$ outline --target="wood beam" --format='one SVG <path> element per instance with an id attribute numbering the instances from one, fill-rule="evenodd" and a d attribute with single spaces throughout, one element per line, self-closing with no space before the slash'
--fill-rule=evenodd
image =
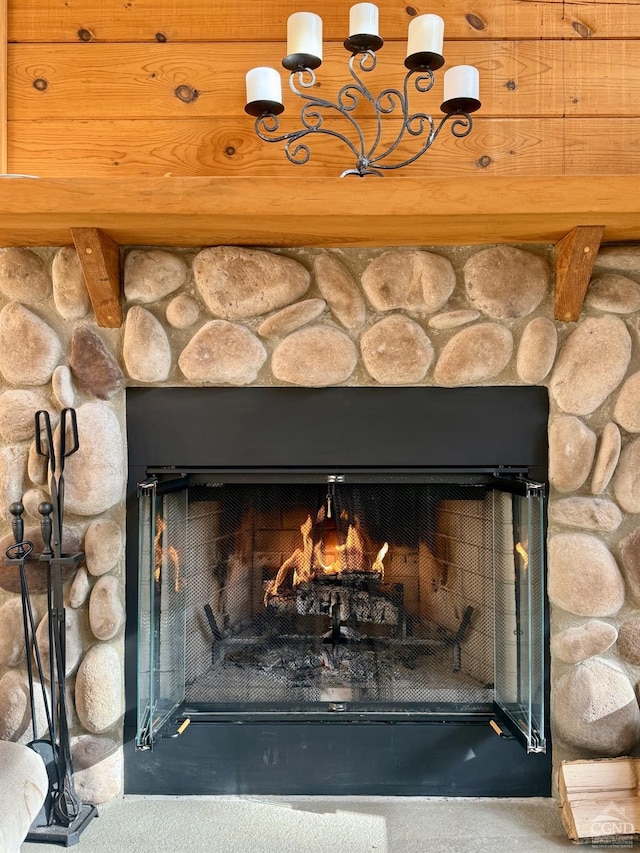
<path id="1" fill-rule="evenodd" d="M 606 242 L 632 242 L 640 240 L 640 194 L 630 191 L 630 179 L 623 176 L 528 178 L 498 177 L 433 178 L 387 177 L 383 179 L 295 178 L 53 178 L 4 180 L 0 185 L 0 246 L 61 246 L 69 243 L 69 228 L 103 229 L 120 245 L 186 246 L 229 245 L 288 247 L 300 246 L 333 247 L 359 246 L 474 245 L 493 243 L 556 243 L 577 224 L 606 226 Z"/>
<path id="2" fill-rule="evenodd" d="M 0 117 L 0 173 L 6 174 L 8 170 L 8 4 L 9 0 L 0 0 Z"/>
<path id="3" fill-rule="evenodd" d="M 592 272 L 605 229 L 605 225 L 591 225 L 589 226 L 578 226 L 564 236 L 555 246 L 555 290 L 554 313 L 555 319 L 564 322 L 574 322 L 579 319 Z"/>
<path id="4" fill-rule="evenodd" d="M 81 265 L 98 326 L 116 329 L 122 325 L 123 319 L 121 304 L 120 263 L 120 250 L 118 245 L 109 235 L 97 228 L 80 227 L 70 229 Z"/>

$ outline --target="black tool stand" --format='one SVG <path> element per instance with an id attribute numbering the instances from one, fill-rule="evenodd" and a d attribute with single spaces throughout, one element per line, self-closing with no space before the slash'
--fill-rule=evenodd
<path id="1" fill-rule="evenodd" d="M 43 806 L 30 828 L 25 841 L 56 844 L 68 847 L 78 844 L 82 833 L 98 812 L 94 805 L 80 803 L 74 790 L 66 707 L 65 684 L 65 619 L 62 580 L 63 569 L 79 565 L 84 559 L 83 553 L 54 557 L 50 548 L 50 504 L 41 504 L 40 510 L 43 517 L 44 548 L 42 554 L 33 554 L 33 543 L 22 541 L 22 504 L 16 503 L 10 507 L 16 544 L 7 550 L 6 558 L 19 570 L 32 719 L 35 739 L 28 745 L 43 758 L 49 779 L 49 789 Z M 50 665 L 49 674 L 51 697 L 50 703 L 43 688 L 43 668 L 37 641 L 32 608 L 25 569 L 26 562 L 32 564 L 40 562 L 47 573 Z M 35 691 L 38 687 L 43 690 L 49 733 L 44 739 L 38 739 L 35 729 Z M 35 658 L 40 685 L 34 681 L 32 654 Z"/>

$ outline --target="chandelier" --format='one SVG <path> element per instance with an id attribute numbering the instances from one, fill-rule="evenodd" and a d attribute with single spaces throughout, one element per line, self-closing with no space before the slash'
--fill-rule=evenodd
<path id="1" fill-rule="evenodd" d="M 360 75 L 373 71 L 377 63 L 376 51 L 384 45 L 378 33 L 378 8 L 372 3 L 358 3 L 350 9 L 350 34 L 343 44 L 351 55 L 348 61 L 351 80 L 340 89 L 334 102 L 319 97 L 310 92 L 316 84 L 315 70 L 322 64 L 322 19 L 315 13 L 297 12 L 287 19 L 287 54 L 282 61 L 283 68 L 288 69 L 290 89 L 305 102 L 300 111 L 301 129 L 286 133 L 278 133 L 280 125 L 278 117 L 284 110 L 280 73 L 276 69 L 265 67 L 252 68 L 246 75 L 246 112 L 256 118 L 255 131 L 261 140 L 269 142 L 285 142 L 285 155 L 292 164 L 304 165 L 312 154 L 306 139 L 320 134 L 336 138 L 347 146 L 355 157 L 355 166 L 342 172 L 341 177 L 348 175 L 383 175 L 384 171 L 399 169 L 419 159 L 432 145 L 447 122 L 454 137 L 466 137 L 472 129 L 471 113 L 480 108 L 478 69 L 468 65 L 453 66 L 444 73 L 444 100 L 439 109 L 444 115 L 438 121 L 425 112 L 411 112 L 409 101 L 410 83 L 419 94 L 430 92 L 434 85 L 434 73 L 444 65 L 443 48 L 444 21 L 438 15 L 426 14 L 415 17 L 409 24 L 407 54 L 404 64 L 407 69 L 402 89 L 386 88 L 375 98 Z M 368 140 L 354 113 L 361 104 L 373 111 L 374 121 L 366 126 L 373 129 Z M 414 153 L 399 162 L 392 157 L 400 145 L 412 138 L 416 140 Z M 348 134 L 341 132 L 324 119 L 339 115 L 349 126 Z M 397 131 L 395 139 L 388 141 L 385 132 L 392 121 Z"/>

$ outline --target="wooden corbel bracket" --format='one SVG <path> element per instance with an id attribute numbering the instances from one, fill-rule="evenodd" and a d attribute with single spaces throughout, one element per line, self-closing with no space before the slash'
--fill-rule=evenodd
<path id="1" fill-rule="evenodd" d="M 123 320 L 121 301 L 120 246 L 108 235 L 99 228 L 71 228 L 72 237 L 80 262 L 98 326 L 109 328 L 117 328 L 122 326 Z"/>
<path id="2" fill-rule="evenodd" d="M 564 236 L 555 246 L 555 290 L 554 313 L 555 319 L 564 322 L 574 322 L 579 319 L 582 307 L 605 228 L 604 224 L 603 225 L 578 226 Z"/>

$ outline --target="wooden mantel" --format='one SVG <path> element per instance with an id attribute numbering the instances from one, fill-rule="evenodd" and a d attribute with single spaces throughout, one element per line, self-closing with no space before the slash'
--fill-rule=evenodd
<path id="1" fill-rule="evenodd" d="M 296 174 L 289 178 L 201 178 L 0 178 L 0 246 L 35 246 L 71 244 L 71 228 L 97 228 L 121 245 L 194 246 L 220 244 L 267 246 L 336 246 L 453 245 L 499 243 L 556 243 L 576 226 L 604 225 L 603 242 L 640 241 L 640 198 L 628 176 L 534 178 L 510 177 L 420 178 L 403 177 L 326 179 Z"/>

